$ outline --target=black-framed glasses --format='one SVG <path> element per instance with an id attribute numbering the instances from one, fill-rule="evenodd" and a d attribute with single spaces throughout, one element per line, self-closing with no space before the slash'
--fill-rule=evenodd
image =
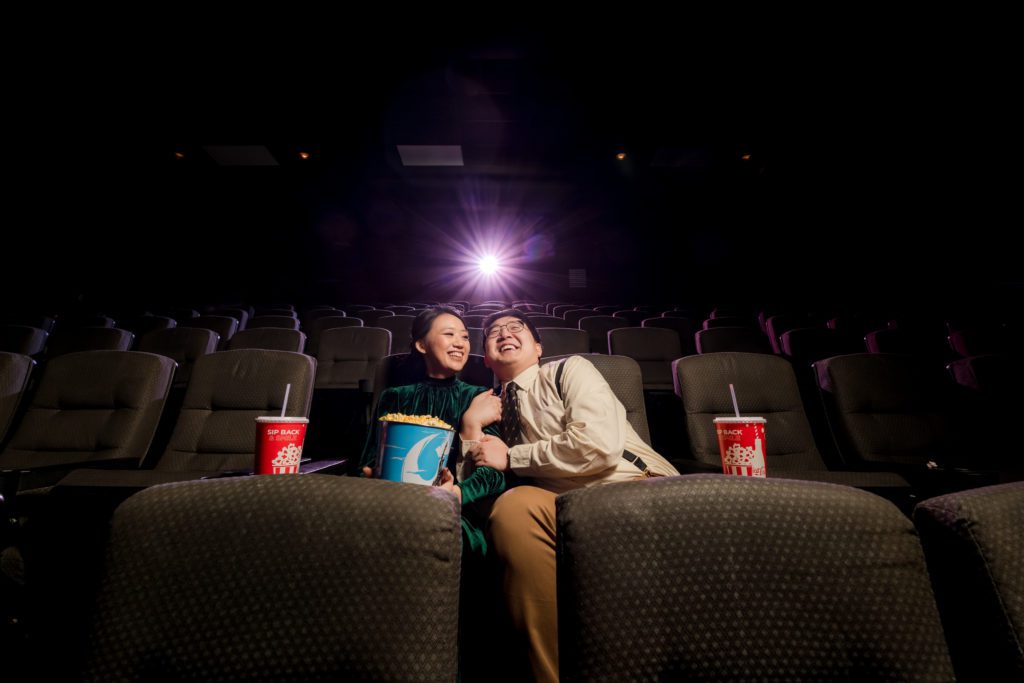
<path id="1" fill-rule="evenodd" d="M 508 323 L 499 325 L 495 325 L 486 330 L 485 337 L 488 339 L 496 338 L 499 334 L 500 329 L 504 327 L 508 333 L 518 333 L 523 331 L 526 327 L 524 323 L 520 321 L 511 321 Z"/>

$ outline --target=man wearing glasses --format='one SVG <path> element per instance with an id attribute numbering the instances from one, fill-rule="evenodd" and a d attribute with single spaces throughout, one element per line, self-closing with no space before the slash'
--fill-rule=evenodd
<path id="1" fill-rule="evenodd" d="M 581 487 L 632 480 L 650 476 L 674 475 L 679 473 L 639 437 L 626 418 L 626 411 L 600 373 L 587 359 L 575 356 L 560 362 L 539 366 L 542 349 L 539 334 L 527 316 L 513 309 L 493 313 L 483 321 L 485 362 L 502 385 L 501 438 L 483 435 L 481 426 L 463 424 L 464 453 L 477 464 L 515 473 L 527 483 L 502 494 L 494 504 L 489 521 L 496 554 L 503 567 L 504 592 L 514 626 L 523 637 L 536 681 L 558 681 L 555 552 L 555 497 L 562 492 Z"/>

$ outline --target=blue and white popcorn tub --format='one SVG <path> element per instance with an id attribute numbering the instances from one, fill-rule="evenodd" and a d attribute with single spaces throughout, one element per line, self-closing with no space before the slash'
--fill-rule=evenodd
<path id="1" fill-rule="evenodd" d="M 454 436 L 454 430 L 403 422 L 383 421 L 381 427 L 376 476 L 386 480 L 430 486 L 439 482 L 440 474 L 445 466 Z"/>

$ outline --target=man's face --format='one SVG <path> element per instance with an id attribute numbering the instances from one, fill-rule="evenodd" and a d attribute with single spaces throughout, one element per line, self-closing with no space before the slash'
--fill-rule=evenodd
<path id="1" fill-rule="evenodd" d="M 485 331 L 485 346 L 484 351 L 485 365 L 493 371 L 499 380 L 506 381 L 515 377 L 530 366 L 538 363 L 542 350 L 541 344 L 535 340 L 529 329 L 518 317 L 506 316 L 498 319 Z"/>

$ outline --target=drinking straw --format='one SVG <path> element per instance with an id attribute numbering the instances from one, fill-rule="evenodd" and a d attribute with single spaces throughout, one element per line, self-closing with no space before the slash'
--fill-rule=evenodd
<path id="1" fill-rule="evenodd" d="M 729 388 L 735 412 L 737 418 L 741 418 L 734 386 L 731 382 Z"/>
<path id="2" fill-rule="evenodd" d="M 284 399 L 281 411 L 281 418 L 285 417 L 285 415 L 289 397 L 291 385 L 289 382 L 286 386 L 286 390 L 284 395 Z"/>

